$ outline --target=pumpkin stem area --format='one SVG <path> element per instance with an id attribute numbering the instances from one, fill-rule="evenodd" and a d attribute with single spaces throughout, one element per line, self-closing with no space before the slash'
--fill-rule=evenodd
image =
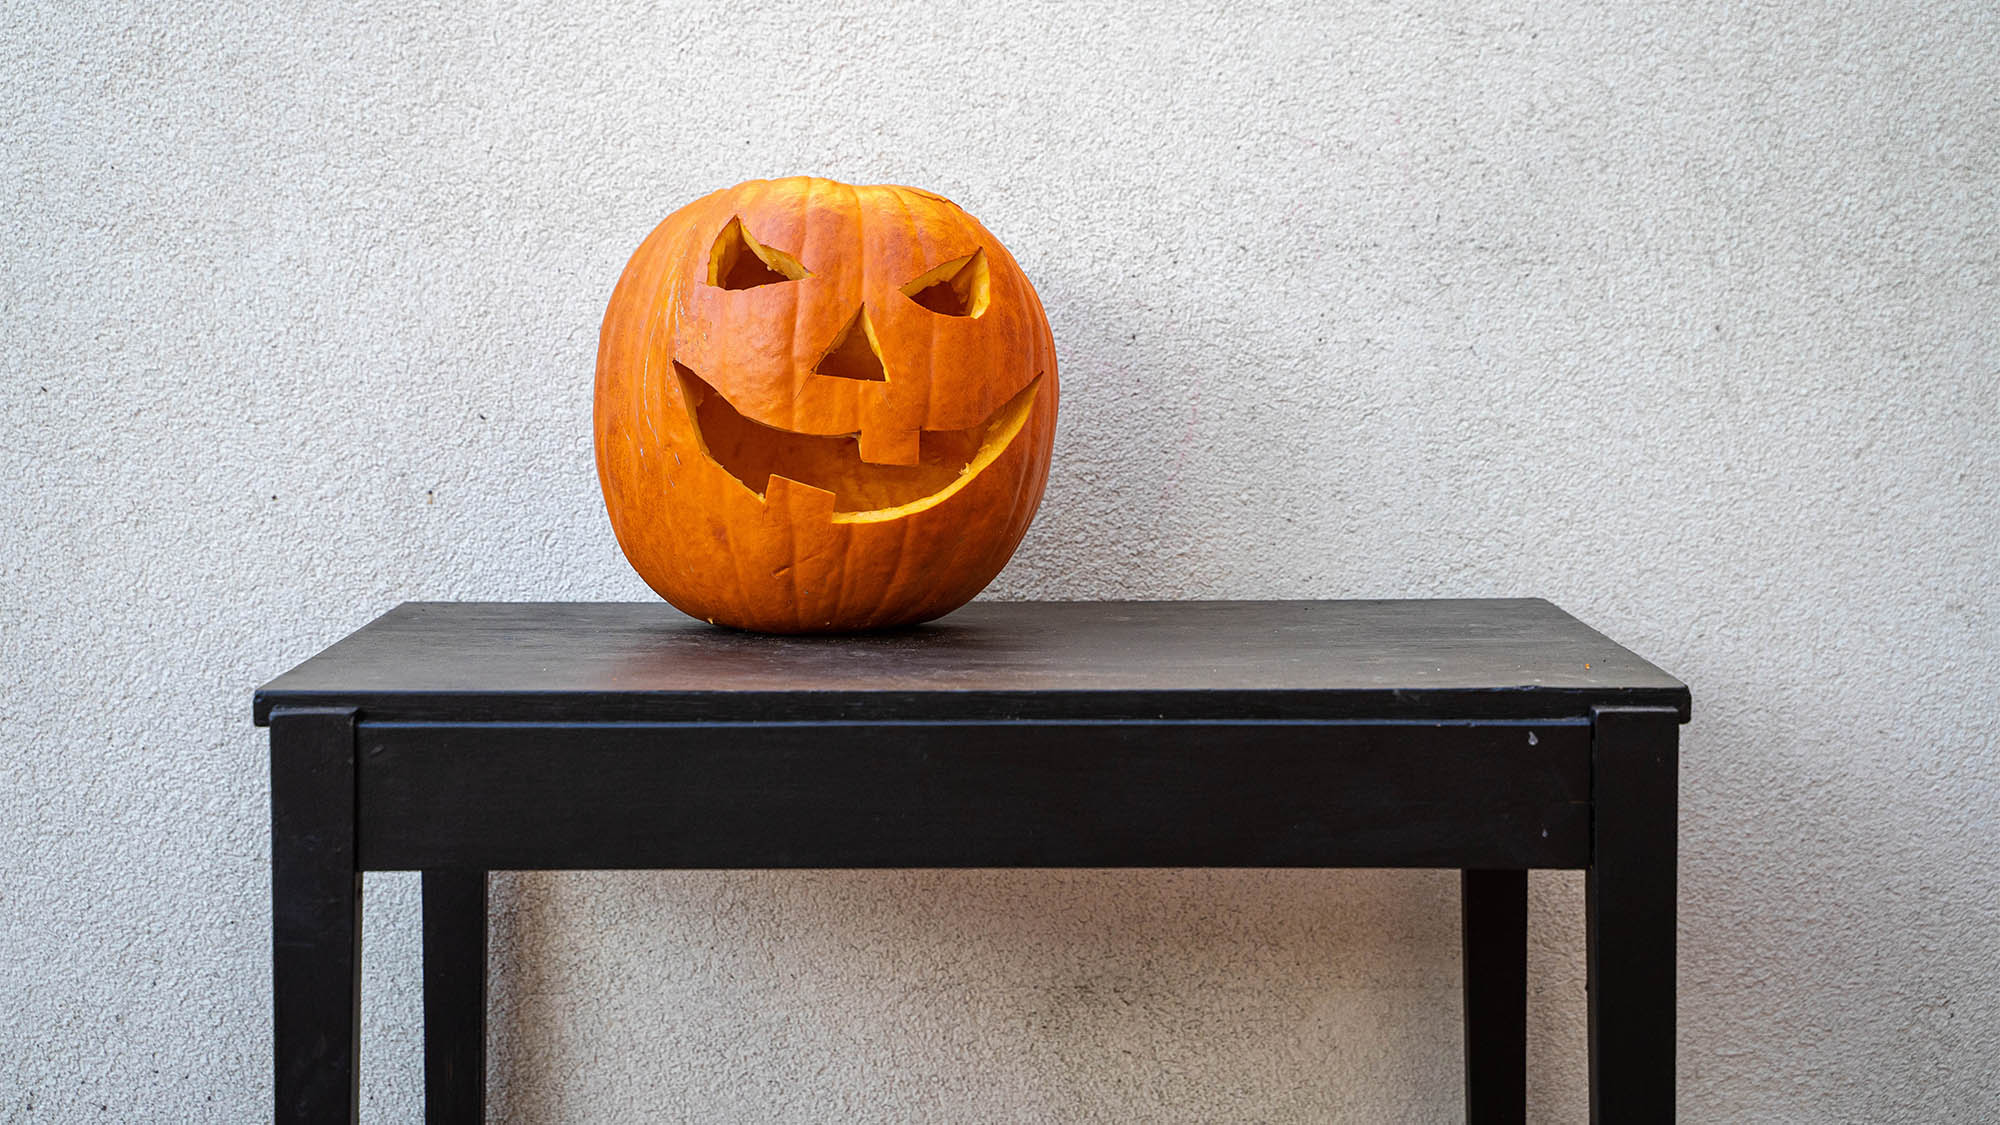
<path id="1" fill-rule="evenodd" d="M 772 427 L 747 418 L 689 368 L 675 360 L 673 366 L 704 454 L 762 499 L 774 475 L 834 494 L 835 522 L 867 522 L 898 518 L 934 505 L 964 486 L 1004 451 L 1023 426 L 1041 381 L 1040 375 L 985 420 L 962 430 L 920 430 L 917 462 L 913 465 L 879 465 L 861 460 L 859 434 L 825 435 L 804 434 Z"/>

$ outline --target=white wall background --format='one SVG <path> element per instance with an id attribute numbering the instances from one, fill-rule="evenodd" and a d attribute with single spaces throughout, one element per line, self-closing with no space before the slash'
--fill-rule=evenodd
<path id="1" fill-rule="evenodd" d="M 940 189 L 998 231 L 1042 290 L 1063 358 L 1064 414 L 1044 513 L 991 597 L 1548 596 L 1692 683 L 1697 719 L 1684 734 L 1679 1066 L 1687 1121 L 1979 1121 L 2000 1109 L 2000 200 L 2000 17 L 1990 3 L 1553 4 L 773 3 L 622 9 L 602 4 L 136 5 L 64 1 L 0 8 L 0 498 L 0 857 L 0 1120 L 242 1121 L 268 1114 L 267 742 L 249 723 L 250 689 L 402 599 L 643 599 L 600 510 L 587 425 L 598 317 L 628 252 L 679 201 L 747 177 L 800 171 Z M 1446 873 L 549 874 L 497 878 L 493 1099 L 500 1118 L 525 1121 L 1449 1121 L 1459 1115 L 1455 880 Z M 420 1089 L 415 881 L 370 877 L 364 1082 L 371 1121 L 415 1120 Z M 1532 1092 L 1538 1121 L 1579 1120 L 1584 1088 L 1579 880 L 1535 879 Z"/>

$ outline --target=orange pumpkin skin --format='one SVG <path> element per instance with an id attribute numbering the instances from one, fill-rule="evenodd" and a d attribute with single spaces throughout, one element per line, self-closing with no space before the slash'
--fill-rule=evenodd
<path id="1" fill-rule="evenodd" d="M 689 203 L 662 222 L 636 251 L 613 292 L 601 333 L 595 392 L 595 445 L 600 480 L 616 538 L 632 566 L 656 593 L 687 614 L 722 625 L 778 633 L 866 630 L 925 621 L 965 604 L 1001 571 L 1033 519 L 1046 481 L 1058 401 L 1054 344 L 1038 296 L 1004 247 L 972 217 L 937 195 L 899 186 L 855 186 L 801 177 L 745 183 Z"/>

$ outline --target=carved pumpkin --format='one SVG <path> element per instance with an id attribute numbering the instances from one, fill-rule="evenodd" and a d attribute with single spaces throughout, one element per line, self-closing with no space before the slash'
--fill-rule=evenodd
<path id="1" fill-rule="evenodd" d="M 715 623 L 769 632 L 856 631 L 927 620 L 968 602 L 1003 568 L 1033 518 L 1045 483 L 1059 397 L 1053 341 L 1038 296 L 1006 249 L 972 217 L 940 196 L 906 187 L 850 185 L 804 177 L 743 184 L 699 199 L 670 215 L 640 246 L 614 289 L 602 330 L 595 390 L 596 453 L 601 485 L 618 542 L 641 578 L 676 608 Z"/>

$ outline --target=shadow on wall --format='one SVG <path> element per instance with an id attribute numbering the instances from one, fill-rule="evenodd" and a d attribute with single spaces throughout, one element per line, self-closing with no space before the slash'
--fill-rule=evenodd
<path id="1" fill-rule="evenodd" d="M 1204 390 L 1216 372 L 1242 367 L 1245 357 L 1229 354 L 1218 341 L 1245 334 L 1184 318 L 1163 304 L 1124 300 L 1099 279 L 1041 263 L 1035 272 L 1059 352 L 1062 402 L 1049 486 L 1035 523 L 1010 566 L 992 588 L 995 595 L 1076 598 L 1177 598 L 1218 596 L 1228 581 L 1234 552 L 1213 527 L 1234 494 L 1244 455 L 1223 456 L 1205 446 L 1201 421 Z"/>
<path id="2" fill-rule="evenodd" d="M 602 1101 L 604 1089 L 633 1091 L 622 1109 L 668 1111 L 673 1105 L 728 1105 L 787 1121 L 851 1100 L 871 1118 L 1002 1113 L 1121 1114 L 1230 1104 L 1309 1118 L 1351 1109 L 1356 1083 L 1393 1103 L 1454 1112 L 1459 1064 L 1455 872 L 1400 871 L 1170 870 L 544 873 L 496 874 L 493 943 L 493 1113 L 506 1119 L 554 1120 Z M 581 1041 L 566 1028 L 620 1029 L 615 1045 Z M 748 1067 L 772 1075 L 767 1089 L 739 1086 Z"/>

